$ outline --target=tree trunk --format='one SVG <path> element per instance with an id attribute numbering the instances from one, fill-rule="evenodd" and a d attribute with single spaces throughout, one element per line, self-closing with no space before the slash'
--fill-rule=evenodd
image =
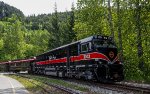
<path id="1" fill-rule="evenodd" d="M 111 35 L 113 38 L 114 40 L 114 33 L 112 20 L 112 15 L 110 3 L 110 0 L 108 0 L 108 20 L 110 28 L 111 34 Z"/>
<path id="2" fill-rule="evenodd" d="M 70 24 L 69 28 L 69 32 L 70 32 L 69 36 L 70 42 L 74 42 L 72 41 L 76 40 L 76 34 L 73 29 L 74 27 L 75 21 L 75 17 L 74 13 L 75 9 L 74 4 L 72 2 L 72 6 L 70 14 L 70 19 L 69 26 Z"/>
<path id="3" fill-rule="evenodd" d="M 138 52 L 137 55 L 138 53 L 139 63 L 139 67 L 142 71 L 144 65 L 143 56 L 143 50 L 141 36 L 142 36 L 141 33 L 142 29 L 141 28 L 141 21 L 140 17 L 141 13 L 140 15 L 141 11 L 141 7 L 139 3 L 139 0 L 137 0 L 136 3 L 136 22 L 137 36 L 137 48 Z"/>
<path id="4" fill-rule="evenodd" d="M 120 9 L 120 0 L 117 0 L 117 10 L 118 24 L 118 33 L 119 45 L 120 53 L 120 57 L 119 58 L 122 63 L 123 61 L 123 52 L 122 43 L 122 39 L 121 26 L 121 22 Z"/>

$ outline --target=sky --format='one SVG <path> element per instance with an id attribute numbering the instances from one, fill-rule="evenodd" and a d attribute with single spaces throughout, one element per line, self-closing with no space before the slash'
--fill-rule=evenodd
<path id="1" fill-rule="evenodd" d="M 8 4 L 17 8 L 23 12 L 25 16 L 33 15 L 33 14 L 37 15 L 40 14 L 44 14 L 53 13 L 54 11 L 55 1 L 57 5 L 57 8 L 58 12 L 62 12 L 68 10 L 68 11 L 71 10 L 72 2 L 73 2 L 76 7 L 77 0 L 0 0 L 1 1 L 5 2 L 4 3 Z"/>

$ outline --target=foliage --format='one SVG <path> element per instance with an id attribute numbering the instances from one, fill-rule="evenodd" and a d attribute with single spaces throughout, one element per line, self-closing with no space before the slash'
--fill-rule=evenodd
<path id="1" fill-rule="evenodd" d="M 76 16 L 75 26 L 74 29 L 77 33 L 77 38 L 80 39 L 87 37 L 91 35 L 97 35 L 95 34 L 104 35 L 108 35 L 110 34 L 109 30 L 108 25 L 106 13 L 107 13 L 105 7 L 101 4 L 100 0 L 94 0 L 91 2 L 90 2 L 86 0 L 79 0 Z"/>
<path id="2" fill-rule="evenodd" d="M 23 12 L 18 9 L 14 7 L 4 3 L 5 2 L 0 1 L 0 19 L 4 20 L 6 16 L 7 17 L 11 17 L 13 13 L 14 14 L 15 14 L 19 17 L 21 17 L 18 19 L 22 20 L 20 18 L 24 19 L 22 18 L 24 18 L 24 14 L 22 13 Z"/>
<path id="3" fill-rule="evenodd" d="M 50 49 L 61 46 L 62 45 L 69 43 L 71 43 L 71 42 L 76 40 L 76 36 L 74 30 L 73 31 L 74 23 L 74 10 L 70 11 L 71 12 L 67 11 L 63 13 L 59 12 L 58 13 L 55 9 L 56 13 L 45 15 L 47 14 L 42 14 L 37 16 L 33 15 L 32 16 L 26 17 L 25 24 L 25 28 L 26 26 L 27 30 L 39 30 L 39 29 L 43 30 L 47 30 L 49 33 L 50 34 L 49 39 L 49 44 L 48 48 Z"/>
<path id="4" fill-rule="evenodd" d="M 23 25 L 23 23 L 19 21 L 16 15 L 12 15 L 12 17 L 11 18 L 7 18 L 5 21 L 1 21 L 0 24 L 0 30 L 1 34 L 0 35 L 1 37 L 0 42 L 1 60 L 1 61 L 10 60 L 25 58 L 37 55 L 41 53 L 42 53 L 47 50 L 48 46 L 49 32 L 48 34 L 47 30 L 34 30 L 27 31 L 27 30 Z"/>
<path id="5" fill-rule="evenodd" d="M 24 17 L 20 16 L 18 16 L 18 14 L 22 14 L 15 8 L 15 9 L 12 7 L 2 2 L 1 1 L 0 6 L 4 9 L 0 12 L 4 12 L 2 13 L 5 14 L 9 13 L 9 16 L 6 16 L 6 14 L 0 22 L 0 52 L 1 52 L 0 56 L 0 60 L 2 61 L 6 61 L 16 59 L 26 58 L 38 55 L 46 51 L 51 49 L 71 42 L 76 39 L 75 36 L 75 34 L 73 30 L 74 24 L 74 11 L 62 13 L 61 12 L 57 12 L 57 6 L 55 10 L 56 12 L 52 14 L 47 14 L 49 15 L 44 14 L 36 16 L 35 15 L 29 16 L 24 19 Z M 8 10 L 3 6 L 8 6 L 8 8 L 12 9 L 11 12 L 7 11 L 4 10 Z"/>
<path id="6" fill-rule="evenodd" d="M 119 51 L 123 50 L 123 57 L 125 68 L 125 76 L 127 80 L 141 81 L 145 81 L 150 82 L 150 75 L 148 71 L 149 71 L 150 67 L 150 58 L 149 60 L 150 54 L 150 48 L 149 50 L 150 42 L 150 26 L 149 16 L 150 12 L 148 10 L 150 6 L 150 5 L 149 1 L 143 0 L 144 1 L 136 0 L 91 0 L 90 2 L 87 0 L 78 0 L 76 16 L 74 29 L 77 34 L 77 39 L 81 39 L 88 36 L 96 34 L 107 35 L 111 36 L 111 29 L 110 25 L 112 21 L 115 37 L 115 41 L 120 48 L 120 42 L 123 48 L 118 49 L 120 50 Z M 109 8 L 108 1 L 111 1 L 111 10 L 112 20 L 110 23 L 109 18 L 111 16 L 106 16 L 110 13 Z M 120 40 L 120 36 L 119 31 L 122 35 L 122 41 L 121 43 Z M 143 66 L 139 65 L 142 59 Z M 117 30 L 121 29 L 120 30 L 120 31 Z M 119 3 L 119 8 L 118 6 Z M 117 9 L 120 8 L 119 10 Z M 139 54 L 140 51 L 140 56 Z"/>
<path id="7" fill-rule="evenodd" d="M 26 57 L 30 57 L 33 56 L 38 55 L 48 50 L 48 42 L 50 34 L 49 34 L 47 30 L 29 30 L 31 31 L 26 31 L 24 37 L 25 35 L 25 39 L 26 45 L 25 44 L 26 48 L 26 52 L 25 53 Z"/>
<path id="8" fill-rule="evenodd" d="M 3 2 L 0 2 L 0 17 L 3 17 L 0 22 L 0 59 L 1 61 L 24 58 L 35 56 L 42 53 L 46 51 L 65 44 L 93 35 L 106 35 L 111 36 L 114 32 L 114 41 L 117 43 L 119 51 L 122 55 L 122 60 L 125 67 L 125 74 L 126 80 L 143 81 L 150 82 L 150 40 L 150 2 L 147 0 L 90 0 L 92 1 L 84 0 L 78 0 L 77 9 L 72 6 L 72 11 L 67 11 L 62 13 L 57 11 L 57 8 L 55 4 L 55 13 L 49 14 L 44 14 L 36 16 L 35 15 L 29 16 L 24 18 L 23 16 L 17 16 L 23 13 L 14 8 L 4 4 Z M 7 10 L 6 5 L 8 8 Z"/>

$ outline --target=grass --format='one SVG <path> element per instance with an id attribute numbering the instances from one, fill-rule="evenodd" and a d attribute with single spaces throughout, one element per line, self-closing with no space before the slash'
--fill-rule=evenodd
<path id="1" fill-rule="evenodd" d="M 84 87 L 73 84 L 67 82 L 62 80 L 50 78 L 38 76 L 28 75 L 26 76 L 30 76 L 32 79 L 37 80 L 42 82 L 46 82 L 45 81 L 52 84 L 59 85 L 69 88 L 81 91 L 86 92 L 88 91 L 88 89 Z"/>
<path id="2" fill-rule="evenodd" d="M 89 89 L 78 85 L 72 84 L 62 80 L 58 79 L 56 79 L 44 77 L 32 75 L 24 75 L 31 78 L 32 82 L 36 83 L 36 84 L 41 86 L 44 87 L 49 88 L 49 91 L 56 92 L 51 94 L 61 94 L 59 93 L 64 94 L 61 92 L 58 91 L 60 90 L 57 90 L 57 93 L 53 87 L 46 86 L 43 82 L 47 82 L 48 83 L 62 86 L 76 90 L 78 90 L 84 92 L 89 92 Z M 25 86 L 25 88 L 33 94 L 46 94 L 41 88 L 35 85 L 29 81 L 27 81 L 29 80 L 20 76 L 12 75 L 10 75 L 8 76 L 17 80 Z"/>

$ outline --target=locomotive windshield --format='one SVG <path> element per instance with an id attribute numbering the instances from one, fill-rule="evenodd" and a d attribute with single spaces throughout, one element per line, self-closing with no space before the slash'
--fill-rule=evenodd
<path id="1" fill-rule="evenodd" d="M 109 40 L 102 40 L 96 39 L 98 40 L 94 40 L 94 47 L 97 48 L 101 47 L 110 48 L 116 48 L 116 47 L 115 43 Z"/>

